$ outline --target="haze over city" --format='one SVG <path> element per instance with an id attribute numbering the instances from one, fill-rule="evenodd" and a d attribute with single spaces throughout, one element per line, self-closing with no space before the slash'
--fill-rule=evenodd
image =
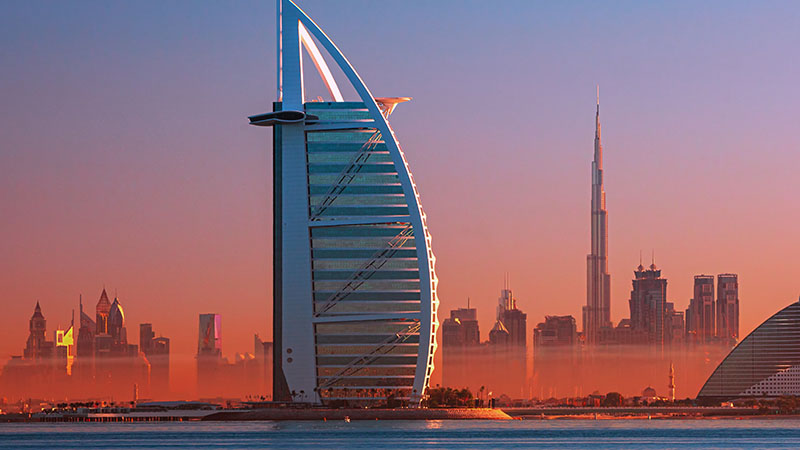
<path id="1" fill-rule="evenodd" d="M 792 3 L 757 6 L 742 2 L 596 5 L 592 3 L 551 4 L 520 2 L 490 3 L 348 2 L 352 9 L 330 2 L 303 2 L 351 61 L 376 96 L 412 96 L 391 118 L 419 187 L 437 259 L 441 317 L 468 301 L 477 308 L 484 335 L 491 327 L 505 272 L 531 328 L 547 314 L 579 316 L 586 299 L 586 257 L 589 247 L 589 205 L 596 85 L 600 84 L 611 281 L 611 316 L 614 323 L 627 316 L 631 281 L 641 253 L 647 266 L 652 256 L 669 282 L 668 300 L 683 310 L 692 296 L 693 275 L 735 272 L 741 281 L 740 337 L 797 297 L 800 244 L 793 236 L 800 212 L 795 206 L 800 140 L 795 130 L 800 64 L 790 57 L 800 34 L 795 26 L 800 12 Z M 67 326 L 80 294 L 93 307 L 103 287 L 119 296 L 131 328 L 144 321 L 172 339 L 173 387 L 193 382 L 199 313 L 221 313 L 225 356 L 252 349 L 253 334 L 272 335 L 272 160 L 270 135 L 247 125 L 246 115 L 269 110 L 275 94 L 273 3 L 251 2 L 234 5 L 202 4 L 193 7 L 156 3 L 11 4 L 0 18 L 0 55 L 4 56 L 0 141 L 0 255 L 0 285 L 4 309 L 0 330 L 0 358 L 21 353 L 34 304 L 39 300 L 51 327 Z M 325 94 L 321 83 L 309 75 L 309 98 Z M 380 36 L 380 47 L 363 35 Z"/>

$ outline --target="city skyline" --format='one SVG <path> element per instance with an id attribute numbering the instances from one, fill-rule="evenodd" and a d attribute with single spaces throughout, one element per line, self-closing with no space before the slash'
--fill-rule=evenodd
<path id="1" fill-rule="evenodd" d="M 367 21 L 365 34 L 382 35 L 398 61 L 382 58 L 348 31 L 331 5 L 302 2 L 336 39 L 377 94 L 415 96 L 393 123 L 407 148 L 425 150 L 425 136 L 434 138 L 436 151 L 408 153 L 424 198 L 440 268 L 442 312 L 464 304 L 469 295 L 482 323 L 490 323 L 502 272 L 510 272 L 522 308 L 536 324 L 545 314 L 574 315 L 585 301 L 587 163 L 591 122 L 588 114 L 596 82 L 603 86 L 608 172 L 606 177 L 615 216 L 610 231 L 613 322 L 625 317 L 629 279 L 640 249 L 655 249 L 659 266 L 669 270 L 671 301 L 684 306 L 692 296 L 691 275 L 734 271 L 743 279 L 740 337 L 796 297 L 793 226 L 800 218 L 790 205 L 799 184 L 789 170 L 798 163 L 791 111 L 798 93 L 788 81 L 799 73 L 795 62 L 778 59 L 781 39 L 768 33 L 762 21 L 782 19 L 768 10 L 754 16 L 741 4 L 709 23 L 715 32 L 730 30 L 734 20 L 744 17 L 762 50 L 754 49 L 756 62 L 770 67 L 770 87 L 733 56 L 743 37 L 734 36 L 728 44 L 709 37 L 693 19 L 684 21 L 686 36 L 672 46 L 656 39 L 660 57 L 685 51 L 689 61 L 700 61 L 704 76 L 659 65 L 635 65 L 608 48 L 639 26 L 627 26 L 595 46 L 579 47 L 562 61 L 531 38 L 533 48 L 511 56 L 538 55 L 536 67 L 514 62 L 517 71 L 545 86 L 593 50 L 602 58 L 625 62 L 640 79 L 602 69 L 556 83 L 559 99 L 534 86 L 524 99 L 532 102 L 523 121 L 491 125 L 513 137 L 480 126 L 493 119 L 489 114 L 431 126 L 435 112 L 470 109 L 463 95 L 470 83 L 494 80 L 478 67 L 459 82 L 455 71 L 433 63 L 440 72 L 428 88 L 399 61 L 430 62 L 431 53 L 415 53 L 399 42 L 405 35 Z M 237 26 L 259 30 L 210 46 L 209 60 L 185 40 L 165 45 L 164 53 L 149 53 L 136 46 L 132 37 L 148 27 L 139 16 L 108 43 L 93 42 L 85 55 L 80 49 L 106 25 L 67 37 L 68 24 L 86 22 L 100 12 L 75 11 L 58 17 L 59 5 L 45 18 L 58 46 L 80 62 L 73 68 L 41 47 L 18 24 L 4 31 L 28 43 L 28 58 L 8 69 L 21 94 L 4 85 L 11 107 L 2 112 L 9 129 L 2 139 L 2 206 L 11 219 L 0 226 L 5 236 L 1 284 L 8 308 L 1 338 L 0 355 L 16 354 L 26 332 L 21 326 L 37 298 L 48 309 L 48 320 L 68 317 L 80 292 L 89 298 L 103 281 L 119 287 L 126 305 L 138 304 L 130 323 L 149 322 L 174 341 L 176 354 L 192 355 L 197 311 L 212 310 L 244 325 L 227 336 L 231 350 L 248 349 L 253 332 L 270 336 L 269 229 L 269 157 L 263 154 L 263 133 L 247 129 L 241 116 L 268 107 L 271 93 L 252 98 L 271 79 L 246 80 L 275 71 L 262 49 L 270 47 L 272 5 L 247 5 L 250 21 L 236 14 Z M 112 42 L 121 45 L 133 65 L 156 55 L 156 69 L 176 75 L 220 61 L 236 40 L 235 59 L 264 59 L 236 76 L 218 68 L 181 90 L 136 72 L 138 78 L 124 78 L 132 88 L 111 80 L 127 62 L 108 53 Z M 66 117 L 76 99 L 95 88 L 114 91 L 114 107 L 102 106 L 89 94 L 83 101 L 98 108 L 83 126 Z M 431 14 L 453 29 L 438 51 L 464 37 L 455 25 L 479 20 L 473 13 L 458 11 L 449 17 L 440 5 Z M 395 3 L 360 10 L 366 20 L 391 12 L 400 26 L 411 24 L 411 9 Z M 239 83 L 243 86 L 229 103 L 211 94 L 193 99 L 190 94 Z M 31 93 L 49 85 L 52 70 L 66 73 L 45 103 Z M 584 21 L 583 12 L 550 5 L 537 12 L 552 20 L 567 12 Z M 48 109 L 65 124 L 39 129 L 33 117 Z M 8 17 L 29 25 L 32 6 L 17 5 Z M 544 32 L 522 30 L 515 21 L 503 37 L 542 37 Z M 508 97 L 513 91 L 488 86 L 487 106 L 499 108 L 493 97 Z M 191 34 L 192 23 L 178 21 L 179 13 L 166 5 L 163 15 Z M 126 104 L 133 111 L 122 125 L 107 119 Z M 715 56 L 688 48 L 693 38 L 720 52 Z M 614 8 L 605 7 L 596 26 L 612 27 Z M 543 28 L 574 44 L 581 34 Z M 486 236 L 471 253 L 463 250 L 474 234 Z M 654 12 L 640 7 L 631 12 L 647 24 Z M 476 59 L 490 48 L 468 39 Z M 167 61 L 164 54 L 186 51 L 179 64 Z M 677 18 L 682 11 L 680 5 L 659 12 Z M 159 306 L 169 306 L 170 316 L 152 317 Z M 165 107 L 157 95 L 186 106 Z M 211 103 L 220 104 L 219 113 L 205 112 Z M 153 109 L 160 124 L 143 117 Z M 496 13 L 483 10 L 491 27 Z M 219 120 L 213 134 L 201 131 Z M 508 73 L 510 84 L 527 85 Z M 133 124 L 147 136 L 126 131 Z M 33 67 L 50 69 L 30 77 Z M 700 212 L 710 219 L 691 222 Z M 151 162 L 138 161 L 139 149 Z M 191 20 L 209 20 L 196 12 Z"/>

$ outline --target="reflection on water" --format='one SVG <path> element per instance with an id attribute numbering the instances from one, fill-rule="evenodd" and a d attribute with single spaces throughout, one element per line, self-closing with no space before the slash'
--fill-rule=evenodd
<path id="1" fill-rule="evenodd" d="M 320 449 L 336 448 L 380 450 L 397 448 L 420 449 L 472 448 L 481 449 L 533 448 L 538 449 L 659 449 L 663 448 L 714 449 L 764 448 L 793 449 L 800 443 L 800 418 L 777 419 L 758 418 L 745 420 L 728 419 L 714 420 L 632 420 L 428 421 L 402 421 L 248 422 L 124 423 L 100 423 L 0 424 L 0 449 L 109 449 L 113 448 L 142 449 L 170 448 L 175 449 L 247 449 L 255 448 Z"/>
<path id="2" fill-rule="evenodd" d="M 428 429 L 441 429 L 445 421 L 441 420 L 427 420 L 429 421 L 425 421 L 425 427 Z"/>

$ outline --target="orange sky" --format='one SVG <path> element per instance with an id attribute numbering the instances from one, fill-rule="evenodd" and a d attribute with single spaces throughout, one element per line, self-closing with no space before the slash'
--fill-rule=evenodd
<path id="1" fill-rule="evenodd" d="M 739 273 L 742 335 L 799 296 L 800 241 L 797 237 L 800 143 L 796 128 L 799 66 L 785 51 L 799 36 L 788 15 L 738 5 L 720 16 L 711 8 L 682 5 L 655 10 L 633 8 L 627 21 L 608 6 L 592 17 L 574 8 L 551 5 L 505 22 L 501 12 L 464 8 L 447 15 L 445 6 L 432 7 L 431 15 L 447 33 L 432 38 L 412 7 L 400 2 L 373 6 L 357 13 L 365 18 L 393 13 L 399 26 L 388 30 L 369 20 L 355 33 L 343 12 L 324 2 L 302 2 L 344 51 L 376 95 L 411 95 L 415 100 L 398 108 L 391 118 L 420 190 L 437 258 L 442 318 L 470 297 L 479 311 L 483 339 L 490 330 L 504 272 L 509 272 L 519 307 L 528 313 L 529 330 L 547 314 L 579 314 L 585 299 L 585 256 L 589 249 L 589 202 L 595 83 L 601 84 L 613 321 L 626 317 L 630 282 L 641 249 L 648 260 L 652 248 L 669 284 L 668 297 L 680 310 L 688 306 L 694 274 Z M 144 5 L 42 11 L 19 4 L 0 20 L 0 54 L 11 55 L 0 90 L 0 212 L 0 302 L 0 358 L 22 353 L 35 301 L 40 300 L 50 330 L 66 325 L 81 292 L 92 311 L 103 286 L 120 295 L 133 343 L 138 341 L 138 323 L 152 322 L 157 333 L 172 338 L 173 354 L 189 367 L 196 348 L 197 314 L 212 311 L 223 315 L 223 353 L 252 352 L 252 334 L 271 336 L 271 133 L 246 125 L 246 115 L 267 111 L 274 96 L 273 5 L 248 4 L 236 9 L 210 5 L 192 12 L 165 5 L 153 19 Z M 677 18 L 682 34 L 675 38 L 671 20 Z M 486 35 L 467 32 L 480 24 Z M 419 25 L 413 36 L 401 31 Z M 178 374 L 192 379 L 190 368 Z"/>

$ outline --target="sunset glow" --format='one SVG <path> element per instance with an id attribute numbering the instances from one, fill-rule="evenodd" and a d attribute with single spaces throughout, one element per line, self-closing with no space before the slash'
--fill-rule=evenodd
<path id="1" fill-rule="evenodd" d="M 667 299 L 680 312 L 690 306 L 696 274 L 738 275 L 739 340 L 800 296 L 797 193 L 800 189 L 800 136 L 796 131 L 800 61 L 792 56 L 800 36 L 798 5 L 737 2 L 602 3 L 582 2 L 384 2 L 308 0 L 297 2 L 332 39 L 369 88 L 402 148 L 398 147 L 415 200 L 424 202 L 416 244 L 435 251 L 435 270 L 423 275 L 438 306 L 429 301 L 414 318 L 433 329 L 457 308 L 476 307 L 482 343 L 497 322 L 499 294 L 508 286 L 519 309 L 527 315 L 527 350 L 532 362 L 534 328 L 548 316 L 573 316 L 582 331 L 582 308 L 587 305 L 587 254 L 594 255 L 591 218 L 594 139 L 602 119 L 601 182 L 595 189 L 597 210 L 608 211 L 607 224 L 595 223 L 596 233 L 607 233 L 610 319 L 615 326 L 628 316 L 636 267 L 654 265 L 668 281 Z M 47 322 L 47 340 L 59 329 L 63 348 L 78 340 L 80 298 L 91 320 L 102 291 L 123 305 L 128 344 L 139 344 L 140 324 L 152 324 L 153 338 L 169 337 L 169 399 L 197 399 L 199 314 L 221 316 L 221 354 L 231 362 L 255 358 L 254 336 L 273 341 L 273 141 L 269 130 L 248 125 L 246 115 L 273 111 L 277 81 L 275 2 L 177 4 L 150 2 L 86 2 L 76 4 L 17 2 L 4 5 L 0 17 L 0 99 L 0 293 L 0 365 L 23 352 L 37 301 Z M 634 350 L 595 361 L 596 380 L 557 384 L 576 373 L 567 367 L 554 373 L 551 392 L 529 386 L 525 395 L 587 395 L 596 390 L 639 396 L 648 385 L 666 395 L 670 363 L 674 363 L 677 398 L 694 397 L 726 353 L 702 346 L 677 356 L 665 350 L 662 363 L 652 364 Z M 313 32 L 300 25 L 304 101 L 364 101 Z M 442 384 L 440 343 L 429 386 Z M 488 357 L 474 367 L 475 376 L 493 376 Z M 414 97 L 395 110 L 392 96 Z M 227 394 L 245 396 L 248 390 L 229 385 Z M 595 88 L 604 89 L 597 120 Z M 600 281 L 605 268 L 588 266 Z M 119 395 L 131 396 L 127 383 Z"/>

